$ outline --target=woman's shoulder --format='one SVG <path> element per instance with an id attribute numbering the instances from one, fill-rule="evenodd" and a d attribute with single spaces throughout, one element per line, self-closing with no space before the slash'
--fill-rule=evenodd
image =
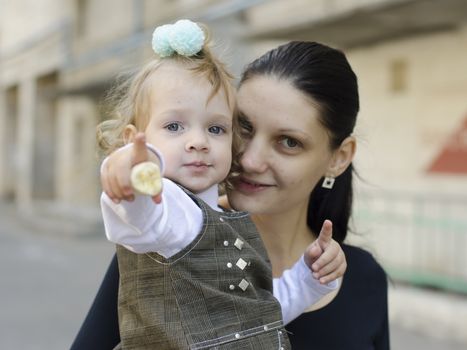
<path id="1" fill-rule="evenodd" d="M 380 266 L 379 262 L 378 262 L 374 256 L 370 251 L 365 249 L 361 247 L 356 246 L 347 244 L 341 244 L 342 248 L 347 258 L 351 259 L 354 262 L 368 264 L 371 266 Z"/>
<path id="2" fill-rule="evenodd" d="M 346 273 L 350 274 L 358 279 L 364 279 L 382 283 L 386 284 L 387 275 L 384 269 L 371 252 L 363 248 L 351 245 L 346 244 L 342 244 L 342 248 L 345 254 L 347 261 L 348 268 Z"/>

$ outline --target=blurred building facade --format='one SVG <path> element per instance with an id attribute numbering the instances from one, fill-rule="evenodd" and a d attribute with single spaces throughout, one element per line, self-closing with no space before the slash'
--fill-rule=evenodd
<path id="1" fill-rule="evenodd" d="M 117 73 L 139 66 L 151 57 L 150 36 L 155 26 L 182 18 L 189 18 L 207 23 L 226 54 L 233 71 L 238 74 L 245 63 L 279 43 L 293 39 L 316 40 L 344 49 L 359 78 L 361 98 L 361 110 L 356 135 L 360 141 L 356 165 L 364 181 L 358 183 L 356 198 L 356 230 L 371 232 L 353 238 L 370 247 L 395 277 L 467 293 L 467 160 L 467 3 L 463 0 L 236 0 L 211 1 L 207 0 L 19 0 L 11 2 L 0 1 L 0 197 L 14 201 L 26 217 L 58 211 L 64 216 L 79 213 L 93 219 L 99 218 L 98 199 L 100 191 L 95 141 L 95 126 L 102 118 L 98 103 Z"/>

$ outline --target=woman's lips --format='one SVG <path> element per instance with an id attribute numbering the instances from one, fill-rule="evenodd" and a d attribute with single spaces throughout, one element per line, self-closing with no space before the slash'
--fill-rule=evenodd
<path id="1" fill-rule="evenodd" d="M 236 184 L 236 189 L 244 193 L 255 193 L 260 192 L 268 188 L 273 187 L 272 185 L 265 184 L 244 178 L 240 178 Z"/>

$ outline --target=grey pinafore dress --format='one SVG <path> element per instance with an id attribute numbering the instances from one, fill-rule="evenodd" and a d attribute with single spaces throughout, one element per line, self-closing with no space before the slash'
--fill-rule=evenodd
<path id="1" fill-rule="evenodd" d="M 156 253 L 136 254 L 121 246 L 117 246 L 120 275 L 119 302 L 119 317 L 121 344 L 116 348 L 129 349 L 209 349 L 230 350 L 245 349 L 258 350 L 291 349 L 282 321 L 280 304 L 272 295 L 272 273 L 267 254 L 256 228 L 246 212 L 217 212 L 197 197 L 189 194 L 203 211 L 204 222 L 201 232 L 190 245 L 168 260 Z"/>

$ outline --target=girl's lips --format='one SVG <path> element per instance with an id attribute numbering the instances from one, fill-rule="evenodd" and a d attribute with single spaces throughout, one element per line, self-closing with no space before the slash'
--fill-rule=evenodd
<path id="1" fill-rule="evenodd" d="M 206 171 L 211 165 L 203 162 L 191 162 L 193 163 L 188 163 L 184 165 L 187 168 L 193 173 L 202 173 Z"/>
<path id="2" fill-rule="evenodd" d="M 211 165 L 211 164 L 206 163 L 201 161 L 193 161 L 195 162 L 186 163 L 185 166 L 200 167 L 207 167 Z"/>
<path id="3" fill-rule="evenodd" d="M 273 186 L 271 185 L 259 183 L 245 178 L 240 178 L 236 184 L 236 189 L 244 193 L 256 193 L 264 190 Z"/>

